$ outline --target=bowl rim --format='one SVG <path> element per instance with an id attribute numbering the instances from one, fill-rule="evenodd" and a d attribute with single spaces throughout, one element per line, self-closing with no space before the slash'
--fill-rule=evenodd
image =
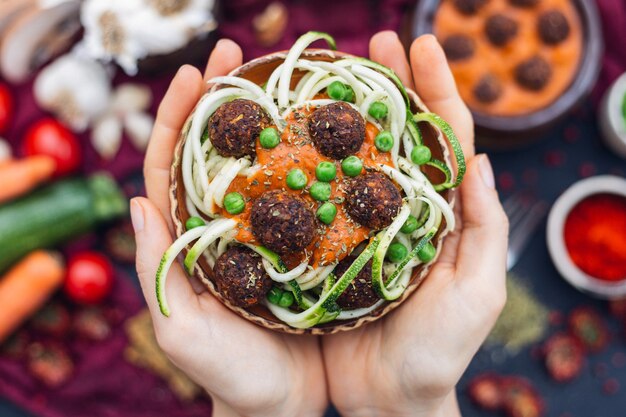
<path id="1" fill-rule="evenodd" d="M 560 119 L 580 103 L 591 92 L 600 72 L 604 43 L 601 31 L 601 23 L 597 7 L 592 0 L 572 0 L 580 18 L 583 32 L 583 53 L 574 79 L 564 92 L 550 104 L 533 112 L 514 116 L 497 116 L 479 112 L 470 109 L 477 127 L 484 128 L 494 132 L 506 132 L 514 134 L 523 133 L 544 127 Z M 414 13 L 413 36 L 415 37 L 432 32 L 432 22 L 436 11 L 441 0 L 421 0 Z"/>
<path id="2" fill-rule="evenodd" d="M 550 255 L 557 270 L 565 280 L 578 289 L 602 299 L 617 299 L 626 295 L 626 276 L 623 281 L 609 282 L 594 277 L 584 272 L 574 263 L 569 255 L 565 244 L 564 233 L 565 222 L 570 211 L 582 200 L 593 195 L 606 193 L 626 197 L 626 178 L 611 175 L 600 175 L 581 180 L 570 186 L 557 200 L 549 213 L 546 232 L 547 244 Z"/>
<path id="3" fill-rule="evenodd" d="M 213 296 L 229 309 L 245 319 L 265 328 L 291 334 L 301 334 L 324 335 L 357 328 L 365 324 L 379 319 L 396 308 L 417 290 L 435 262 L 431 262 L 420 268 L 414 268 L 410 284 L 399 299 L 386 302 L 368 314 L 359 318 L 336 322 L 334 326 L 318 327 L 311 327 L 306 329 L 294 328 L 278 320 L 271 321 L 246 309 L 233 305 L 218 292 L 210 277 L 212 272 L 204 271 L 199 262 L 194 268 L 193 275 L 201 281 Z M 195 107 L 181 131 L 175 147 L 170 176 L 169 196 L 170 202 L 170 213 L 177 238 L 185 232 L 184 223 L 178 215 L 179 208 L 178 191 L 178 174 L 180 163 L 182 159 L 182 150 L 192 118 L 195 112 Z M 268 54 L 254 59 L 231 71 L 228 75 L 238 77 L 255 66 L 285 59 L 287 51 L 281 51 Z M 354 55 L 338 51 L 323 49 L 307 48 L 301 55 L 305 57 L 320 59 L 326 58 L 335 59 L 346 57 L 353 57 Z M 453 166 L 450 151 L 450 146 L 439 129 L 432 126 L 435 140 L 439 143 L 442 153 L 442 158 L 449 167 Z M 408 88 L 407 93 L 417 108 L 423 111 L 429 111 L 417 94 Z M 436 260 L 440 254 L 445 237 L 449 232 L 442 229 L 436 236 Z M 456 189 L 447 190 L 447 201 L 454 209 L 456 198 Z M 206 94 L 209 94 L 221 86 L 215 84 Z M 184 248 L 183 253 L 187 254 L 188 248 Z"/>

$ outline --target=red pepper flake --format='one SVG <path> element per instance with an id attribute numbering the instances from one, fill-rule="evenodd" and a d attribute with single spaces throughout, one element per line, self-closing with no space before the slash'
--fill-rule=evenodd
<path id="1" fill-rule="evenodd" d="M 558 382 L 565 382 L 570 381 L 577 377 L 580 373 L 584 364 L 584 352 L 582 347 L 578 341 L 573 337 L 564 333 L 560 333 L 551 337 L 545 344 L 545 363 L 547 371 L 554 380 Z"/>
<path id="2" fill-rule="evenodd" d="M 545 153 L 544 160 L 545 164 L 549 167 L 559 167 L 564 164 L 566 159 L 565 155 L 562 151 L 558 150 L 553 150 Z"/>
<path id="3" fill-rule="evenodd" d="M 626 279 L 626 198 L 614 194 L 600 193 L 588 197 L 577 204 L 568 215 L 565 222 L 564 233 L 566 247 L 573 262 L 583 271 L 592 276 L 601 280 L 614 282 Z"/>
<path id="4" fill-rule="evenodd" d="M 579 341 L 587 351 L 595 353 L 599 352 L 605 348 L 609 341 L 609 336 L 607 327 L 600 315 L 594 309 L 586 307 L 582 307 L 576 309 L 571 312 L 568 321 L 570 331 Z"/>
<path id="5" fill-rule="evenodd" d="M 515 181 L 513 175 L 509 172 L 503 172 L 498 175 L 498 186 L 501 191 L 507 191 L 512 189 L 515 183 Z"/>
<path id="6" fill-rule="evenodd" d="M 468 394 L 471 400 L 478 406 L 483 409 L 491 411 L 498 411 L 502 405 L 502 393 L 500 388 L 501 382 L 501 378 L 497 375 L 493 373 L 486 373 L 477 376 L 471 380 L 468 386 Z"/>
<path id="7" fill-rule="evenodd" d="M 577 142 L 581 135 L 580 136 L 580 131 L 576 126 L 572 125 L 567 127 L 564 131 L 564 135 L 563 136 L 566 142 L 571 143 Z"/>
<path id="8" fill-rule="evenodd" d="M 612 395 L 616 394 L 619 390 L 620 389 L 620 385 L 618 380 L 614 378 L 610 378 L 605 381 L 603 385 L 603 389 L 604 393 L 608 395 Z"/>
<path id="9" fill-rule="evenodd" d="M 582 178 L 586 178 L 591 176 L 595 174 L 597 170 L 594 164 L 590 162 L 584 162 L 579 166 L 578 171 L 580 177 Z"/>

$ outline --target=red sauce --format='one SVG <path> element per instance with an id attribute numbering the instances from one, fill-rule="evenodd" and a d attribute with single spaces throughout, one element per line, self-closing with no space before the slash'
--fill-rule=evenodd
<path id="1" fill-rule="evenodd" d="M 573 262 L 586 273 L 596 278 L 606 281 L 621 281 L 626 279 L 626 198 L 612 194 L 596 194 L 583 200 L 572 209 L 565 222 L 564 234 L 566 247 Z"/>
<path id="2" fill-rule="evenodd" d="M 339 162 L 319 154 L 308 136 L 307 117 L 315 108 L 302 109 L 291 114 L 287 120 L 288 125 L 284 131 L 279 145 L 271 150 L 262 148 L 258 140 L 256 146 L 257 162 L 262 167 L 257 173 L 249 178 L 238 176 L 228 188 L 227 192 L 240 192 L 246 201 L 246 208 L 240 215 L 232 216 L 222 209 L 218 211 L 224 216 L 236 219 L 239 223 L 239 230 L 236 239 L 241 242 L 258 244 L 251 230 L 250 219 L 250 210 L 254 200 L 266 191 L 278 189 L 299 196 L 309 203 L 311 209 L 314 213 L 320 203 L 311 198 L 307 190 L 316 180 L 315 169 L 321 161 L 330 161 L 336 165 L 337 178 L 330 183 L 332 189 L 331 200 L 337 207 L 337 215 L 331 225 L 325 225 L 319 222 L 316 237 L 304 253 L 297 253 L 282 258 L 288 267 L 294 267 L 310 255 L 310 264 L 314 266 L 331 264 L 339 261 L 349 254 L 358 244 L 367 239 L 371 230 L 353 221 L 344 209 L 343 199 L 346 193 L 342 186 L 344 177 Z M 360 149 L 356 154 L 362 160 L 365 167 L 374 167 L 378 164 L 392 165 L 390 153 L 379 153 L 374 144 L 374 140 L 379 131 L 373 124 L 367 122 L 365 139 Z M 303 190 L 292 190 L 286 186 L 286 174 L 293 168 L 301 168 L 308 177 L 308 186 Z"/>

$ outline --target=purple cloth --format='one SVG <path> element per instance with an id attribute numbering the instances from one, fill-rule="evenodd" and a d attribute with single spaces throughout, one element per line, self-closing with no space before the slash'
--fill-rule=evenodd
<path id="1" fill-rule="evenodd" d="M 596 0 L 600 14 L 603 26 L 603 36 L 605 44 L 605 49 L 600 76 L 593 93 L 594 102 L 599 102 L 605 90 L 610 86 L 613 81 L 626 71 L 626 0 Z"/>

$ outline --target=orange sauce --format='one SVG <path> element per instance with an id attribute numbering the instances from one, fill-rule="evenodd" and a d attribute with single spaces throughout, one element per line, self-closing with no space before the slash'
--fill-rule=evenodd
<path id="1" fill-rule="evenodd" d="M 352 220 L 345 210 L 343 202 L 345 197 L 344 178 L 339 161 L 335 161 L 320 154 L 314 146 L 308 134 L 307 121 L 308 116 L 315 108 L 308 109 L 302 108 L 290 114 L 287 119 L 287 126 L 282 135 L 280 144 L 271 150 L 262 148 L 258 140 L 256 145 L 257 163 L 262 166 L 255 174 L 248 178 L 239 175 L 230 185 L 226 193 L 237 192 L 242 194 L 246 202 L 246 207 L 242 213 L 234 216 L 229 214 L 222 208 L 217 211 L 224 216 L 233 218 L 238 221 L 238 233 L 234 238 L 240 242 L 258 244 L 251 230 L 250 213 L 253 201 L 266 191 L 279 189 L 300 197 L 309 204 L 309 207 L 314 213 L 321 204 L 309 196 L 308 187 L 316 182 L 315 169 L 320 162 L 327 161 L 334 163 L 337 171 L 337 178 L 331 182 L 332 193 L 330 200 L 337 206 L 337 214 L 330 226 L 319 222 L 316 236 L 304 253 L 297 253 L 281 258 L 291 269 L 310 255 L 309 263 L 315 267 L 327 265 L 339 261 L 349 254 L 358 244 L 368 238 L 371 229 L 362 226 Z M 380 153 L 374 145 L 375 136 L 380 132 L 376 126 L 368 122 L 366 126 L 366 135 L 362 146 L 356 154 L 363 162 L 364 167 L 374 167 L 378 164 L 392 165 L 390 153 Z M 301 190 L 293 190 L 286 186 L 286 175 L 293 168 L 302 169 L 308 178 L 307 188 Z"/>
<path id="2" fill-rule="evenodd" d="M 510 5 L 508 0 L 489 0 L 475 15 L 467 16 L 459 13 L 450 0 L 443 0 L 436 14 L 433 31 L 440 41 L 451 35 L 462 34 L 474 39 L 475 46 L 474 54 L 468 59 L 449 62 L 461 95 L 471 109 L 484 113 L 506 116 L 530 113 L 547 106 L 557 99 L 571 84 L 577 72 L 583 48 L 581 24 L 578 13 L 570 0 L 543 0 L 533 8 L 519 8 Z M 515 80 L 514 71 L 519 63 L 535 55 L 540 55 L 549 62 L 552 68 L 552 75 L 546 86 L 540 91 L 529 91 L 519 86 Z M 561 11 L 569 22 L 570 32 L 567 38 L 555 46 L 545 45 L 538 36 L 537 25 L 538 17 L 542 12 L 555 9 Z M 503 47 L 495 47 L 488 40 L 483 27 L 488 17 L 497 13 L 504 13 L 519 24 L 517 35 Z M 498 77 L 502 86 L 502 93 L 498 99 L 491 103 L 484 103 L 476 99 L 473 93 L 473 89 L 480 79 L 488 73 Z"/>

